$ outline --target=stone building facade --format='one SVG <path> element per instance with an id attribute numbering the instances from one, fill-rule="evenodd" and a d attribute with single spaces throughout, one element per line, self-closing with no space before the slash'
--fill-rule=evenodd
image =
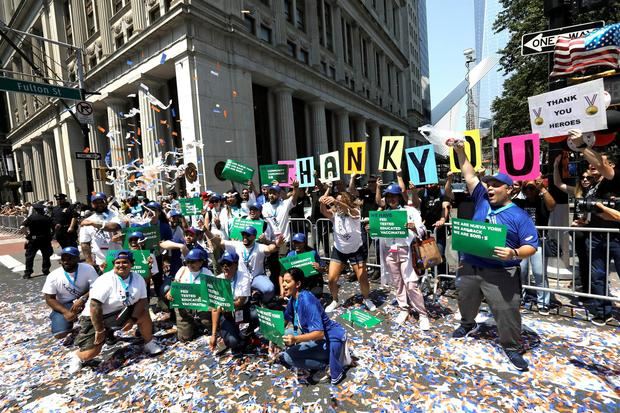
<path id="1" fill-rule="evenodd" d="M 10 120 L 9 136 L 20 180 L 32 180 L 35 192 L 26 194 L 26 200 L 50 199 L 55 192 L 66 192 L 72 200 L 85 201 L 90 191 L 118 192 L 119 188 L 106 185 L 106 161 L 76 160 L 75 153 L 85 149 L 107 155 L 107 162 L 118 167 L 139 158 L 147 166 L 164 157 L 170 163 L 170 152 L 183 147 L 185 163 L 192 162 L 197 166 L 198 180 L 189 190 L 226 190 L 230 184 L 216 179 L 215 166 L 229 158 L 254 166 L 342 149 L 344 141 L 368 141 L 370 171 L 376 171 L 381 135 L 406 135 L 409 147 L 416 144 L 413 131 L 425 121 L 419 59 L 418 26 L 413 31 L 411 10 L 418 10 L 419 0 L 5 0 L 0 5 L 0 19 L 13 28 L 83 48 L 84 87 L 95 110 L 95 124 L 89 127 L 88 139 L 65 107 L 53 98 L 8 92 L 5 101 Z M 78 80 L 76 51 L 35 39 L 23 44 L 23 49 L 50 79 Z M 0 41 L 0 64 L 3 70 L 21 73 L 25 81 L 33 69 L 5 42 Z M 156 97 L 163 105 L 153 104 Z"/>

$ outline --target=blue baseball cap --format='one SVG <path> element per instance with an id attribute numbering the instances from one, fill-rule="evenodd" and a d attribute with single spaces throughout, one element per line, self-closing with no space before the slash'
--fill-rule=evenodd
<path id="1" fill-rule="evenodd" d="M 65 255 L 65 254 L 74 256 L 75 257 L 79 257 L 80 255 L 79 250 L 75 247 L 66 247 L 62 249 L 61 255 Z"/>
<path id="2" fill-rule="evenodd" d="M 277 193 L 281 192 L 281 187 L 278 185 L 273 185 L 269 187 L 269 191 L 273 191 L 272 190 L 277 192 Z"/>
<path id="3" fill-rule="evenodd" d="M 134 261 L 133 252 L 126 250 L 119 250 L 114 257 L 113 262 L 114 262 L 119 259 L 128 259 L 132 264 Z"/>
<path id="4" fill-rule="evenodd" d="M 185 260 L 187 261 L 206 260 L 206 254 L 204 250 L 197 248 L 193 248 L 195 249 L 190 250 L 188 254 L 186 255 Z"/>
<path id="5" fill-rule="evenodd" d="M 221 196 L 216 193 L 214 193 L 214 194 L 210 196 L 209 201 L 212 202 L 217 202 L 221 201 Z"/>
<path id="6" fill-rule="evenodd" d="M 253 204 L 249 205 L 248 209 L 255 209 L 259 211 L 262 211 L 262 205 L 260 204 Z"/>
<path id="7" fill-rule="evenodd" d="M 399 195 L 402 194 L 402 190 L 398 184 L 392 183 L 387 186 L 383 193 L 384 195 L 387 194 Z"/>
<path id="8" fill-rule="evenodd" d="M 105 193 L 99 192 L 97 192 L 91 196 L 91 202 L 93 202 L 97 200 L 103 200 L 105 201 L 107 197 L 106 197 Z"/>
<path id="9" fill-rule="evenodd" d="M 169 215 L 171 218 L 176 216 L 180 216 L 182 215 L 178 210 L 174 210 L 174 209 L 170 211 Z"/>
<path id="10" fill-rule="evenodd" d="M 500 182 L 506 185 L 511 186 L 514 184 L 513 179 L 508 175 L 500 172 L 493 175 L 488 176 L 484 176 L 481 180 L 486 183 L 491 182 L 489 181 L 495 180 Z"/>
<path id="11" fill-rule="evenodd" d="M 255 227 L 251 226 L 247 226 L 246 228 L 241 231 L 241 234 L 245 234 L 244 233 L 249 235 L 256 236 L 257 235 L 257 231 Z"/>
<path id="12" fill-rule="evenodd" d="M 227 251 L 222 254 L 222 255 L 219 260 L 218 263 L 222 264 L 223 262 L 234 263 L 238 262 L 239 258 L 238 254 L 236 252 L 232 251 Z"/>
<path id="13" fill-rule="evenodd" d="M 130 233 L 128 237 L 127 238 L 128 240 L 133 238 L 144 239 L 144 235 L 143 233 L 139 231 L 135 231 L 135 232 Z"/>
<path id="14" fill-rule="evenodd" d="M 306 243 L 306 235 L 303 233 L 297 233 L 293 235 L 292 240 L 294 242 Z"/>
<path id="15" fill-rule="evenodd" d="M 147 207 L 151 209 L 161 209 L 161 205 L 157 202 L 153 201 L 151 201 L 147 203 L 146 206 Z"/>

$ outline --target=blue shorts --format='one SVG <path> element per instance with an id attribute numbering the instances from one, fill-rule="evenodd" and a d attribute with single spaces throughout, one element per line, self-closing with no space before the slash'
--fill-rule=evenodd
<path id="1" fill-rule="evenodd" d="M 349 263 L 353 265 L 364 263 L 366 262 L 368 254 L 367 248 L 362 244 L 358 250 L 352 253 L 346 254 L 341 252 L 334 247 L 332 247 L 331 257 L 330 255 L 331 260 L 344 264 Z"/>
<path id="2" fill-rule="evenodd" d="M 50 314 L 51 326 L 52 334 L 57 335 L 62 333 L 69 332 L 73 329 L 73 322 L 70 322 L 65 319 L 63 314 L 62 314 L 54 310 Z M 62 304 L 65 308 L 69 309 L 73 306 L 73 302 L 67 302 L 69 303 Z"/>

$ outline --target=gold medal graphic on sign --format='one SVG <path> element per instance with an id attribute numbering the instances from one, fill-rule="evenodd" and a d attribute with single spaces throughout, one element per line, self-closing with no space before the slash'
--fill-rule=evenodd
<path id="1" fill-rule="evenodd" d="M 592 98 L 587 97 L 589 96 L 584 96 L 586 101 L 587 102 L 589 106 L 585 109 L 586 114 L 590 115 L 594 115 L 599 112 L 598 111 L 598 107 L 594 105 L 595 102 L 598 94 L 594 94 Z"/>
<path id="2" fill-rule="evenodd" d="M 542 108 L 538 108 L 533 110 L 535 116 L 534 123 L 539 126 L 540 126 L 544 123 L 544 119 L 540 116 L 542 111 Z"/>

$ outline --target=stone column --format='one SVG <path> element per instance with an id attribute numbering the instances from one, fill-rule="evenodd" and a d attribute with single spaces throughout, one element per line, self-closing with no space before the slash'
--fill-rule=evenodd
<path id="1" fill-rule="evenodd" d="M 47 160 L 44 156 L 42 139 L 33 142 L 32 144 L 33 154 L 33 158 L 34 176 L 37 181 L 35 185 L 35 192 L 40 200 L 46 200 L 50 198 L 47 183 L 47 170 L 53 166 L 46 162 Z"/>
<path id="2" fill-rule="evenodd" d="M 293 114 L 292 95 L 292 89 L 285 87 L 279 87 L 274 90 L 276 98 L 276 117 L 278 138 L 278 142 L 280 146 L 279 158 L 283 160 L 291 160 L 297 158 L 295 127 Z"/>
<path id="3" fill-rule="evenodd" d="M 334 45 L 334 53 L 337 57 L 336 66 L 336 80 L 340 82 L 344 80 L 345 76 L 344 69 L 344 40 L 342 34 L 341 8 L 337 4 L 333 6 L 333 23 Z"/>
<path id="4" fill-rule="evenodd" d="M 156 142 L 159 138 L 158 134 L 159 126 L 159 117 L 155 111 L 151 108 L 151 104 L 147 97 L 147 93 L 140 87 L 138 92 L 140 116 L 141 140 L 141 148 L 143 163 L 147 167 L 156 163 L 161 157 L 161 152 Z M 154 96 L 158 97 L 158 84 L 151 80 L 147 81 L 141 80 L 142 83 L 149 87 L 149 92 Z M 157 191 L 161 190 L 161 182 L 146 192 L 149 199 L 155 199 Z"/>
<path id="5" fill-rule="evenodd" d="M 85 5 L 84 0 L 71 0 L 71 19 L 73 35 L 73 42 L 75 46 L 79 47 L 83 47 L 84 43 L 88 38 L 86 26 Z"/>
<path id="6" fill-rule="evenodd" d="M 21 181 L 25 180 L 24 177 L 24 155 L 22 149 L 18 148 L 14 148 L 16 149 L 13 149 L 13 155 L 15 166 L 16 175 L 16 179 L 18 182 Z"/>
<path id="7" fill-rule="evenodd" d="M 144 30 L 147 26 L 147 15 L 146 8 L 144 0 L 131 0 L 131 5 L 133 17 L 133 26 L 134 32 L 138 32 Z"/>
<path id="8" fill-rule="evenodd" d="M 369 170 L 372 174 L 377 171 L 380 157 L 381 136 L 379 127 L 379 123 L 373 122 L 369 123 L 368 153 L 368 157 L 370 164 Z"/>
<path id="9" fill-rule="evenodd" d="M 89 125 L 89 144 L 90 152 L 95 153 L 99 153 L 102 155 L 102 159 L 97 161 L 90 161 L 91 165 L 93 181 L 93 188 L 95 192 L 106 192 L 106 189 L 105 180 L 100 178 L 99 169 L 105 166 L 104 159 L 107 152 L 107 148 L 98 129 L 94 125 Z M 103 123 L 96 118 L 95 119 L 95 124 L 99 125 Z M 105 139 L 109 139 L 106 136 Z"/>
<path id="10" fill-rule="evenodd" d="M 23 145 L 22 147 L 24 162 L 24 180 L 32 182 L 33 192 L 35 188 L 34 176 L 33 163 L 33 151 L 31 145 Z M 36 193 L 34 192 L 24 193 L 24 198 L 26 201 L 33 202 L 35 201 Z"/>
<path id="11" fill-rule="evenodd" d="M 284 0 L 280 0 L 278 1 L 273 1 L 272 4 L 274 21 L 273 28 L 274 44 L 275 46 L 285 50 L 286 48 L 286 40 L 287 24 L 286 17 L 284 13 Z"/>
<path id="12" fill-rule="evenodd" d="M 367 132 L 366 127 L 366 120 L 363 116 L 359 116 L 355 118 L 355 130 L 354 141 L 366 141 L 366 136 Z"/>
<path id="13" fill-rule="evenodd" d="M 121 168 L 129 162 L 125 137 L 126 133 L 123 127 L 121 118 L 119 114 L 125 111 L 126 103 L 122 98 L 107 98 L 105 101 L 107 105 L 108 131 L 113 137 L 110 141 L 111 164 L 113 168 Z M 123 185 L 115 183 L 114 190 L 115 195 L 122 197 L 124 196 Z"/>
<path id="14" fill-rule="evenodd" d="M 47 174 L 48 190 L 51 196 L 60 192 L 60 182 L 59 171 L 60 167 L 55 148 L 54 136 L 53 133 L 43 133 L 43 153 L 44 157 L 47 162 Z"/>
<path id="15" fill-rule="evenodd" d="M 317 0 L 306 0 L 306 10 L 305 10 L 307 18 L 307 31 L 309 34 L 311 39 L 310 54 L 309 58 L 311 66 L 317 69 L 320 69 L 320 44 L 318 19 L 323 17 L 318 16 Z"/>
<path id="16" fill-rule="evenodd" d="M 352 36 L 352 45 L 353 71 L 354 69 L 353 77 L 355 81 L 355 91 L 359 93 L 362 89 L 363 77 L 362 71 L 361 50 L 360 30 L 358 24 L 354 22 L 351 30 Z"/>
<path id="17" fill-rule="evenodd" d="M 109 22 L 112 15 L 112 5 L 110 0 L 98 0 L 97 5 L 97 14 L 99 27 L 99 31 L 101 38 L 102 53 L 105 56 L 112 54 L 114 50 L 114 46 L 112 36 L 111 28 Z"/>
<path id="18" fill-rule="evenodd" d="M 343 109 L 335 111 L 337 120 L 337 146 L 338 150 L 342 151 L 344 142 L 348 142 L 351 141 L 351 135 L 349 123 L 349 112 Z"/>
<path id="19" fill-rule="evenodd" d="M 312 142 L 312 147 L 315 154 L 321 154 L 329 152 L 327 133 L 325 113 L 325 102 L 318 100 L 309 102 L 310 112 L 310 118 Z"/>
<path id="20" fill-rule="evenodd" d="M 8 95 L 15 95 L 15 104 L 17 111 L 17 115 L 19 119 L 19 122 L 16 122 L 16 126 L 23 123 L 25 120 L 24 106 L 23 104 L 24 98 L 24 94 L 20 93 L 16 93 L 14 94 L 10 93 Z M 21 71 L 17 64 L 17 60 L 20 57 L 15 57 L 12 62 L 12 70 L 16 73 L 20 73 Z M 17 76 L 17 78 L 21 78 L 21 76 Z"/>

